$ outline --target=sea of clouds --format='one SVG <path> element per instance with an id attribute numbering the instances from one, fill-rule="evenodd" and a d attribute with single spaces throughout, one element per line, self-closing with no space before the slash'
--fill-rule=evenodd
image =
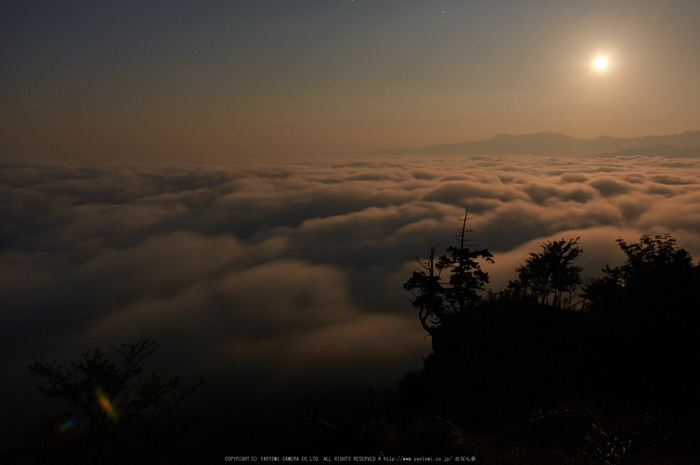
<path id="1" fill-rule="evenodd" d="M 583 275 L 597 277 L 604 264 L 618 265 L 624 260 L 614 240 L 636 241 L 642 234 L 671 233 L 696 259 L 700 257 L 700 160 L 635 157 L 605 159 L 505 157 L 375 157 L 325 163 L 258 165 L 80 166 L 32 163 L 0 164 L 0 342 L 4 367 L 0 381 L 21 391 L 37 385 L 25 368 L 32 361 L 68 360 L 94 346 L 110 348 L 144 334 L 163 342 L 159 369 L 191 376 L 203 375 L 210 385 L 259 390 L 307 384 L 340 383 L 394 385 L 406 371 L 418 369 L 431 348 L 402 287 L 413 269 L 411 260 L 426 254 L 432 245 L 442 252 L 454 242 L 465 206 L 469 206 L 472 247 L 490 249 L 496 264 L 485 264 L 493 290 L 501 290 L 530 252 L 539 251 L 542 240 L 581 237 Z"/>

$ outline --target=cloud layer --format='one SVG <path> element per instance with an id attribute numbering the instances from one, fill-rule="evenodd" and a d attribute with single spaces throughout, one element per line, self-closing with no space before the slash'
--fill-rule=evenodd
<path id="1" fill-rule="evenodd" d="M 259 386 L 283 379 L 290 384 L 301 377 L 391 385 L 407 370 L 417 369 L 430 348 L 401 287 L 411 273 L 410 261 L 437 244 L 444 252 L 458 229 L 465 205 L 470 205 L 473 245 L 494 252 L 496 264 L 485 266 L 495 291 L 506 285 L 516 267 L 544 240 L 581 236 L 583 273 L 594 277 L 605 263 L 616 264 L 623 260 L 613 241 L 620 236 L 631 242 L 643 234 L 672 233 L 696 258 L 700 257 L 700 162 L 642 157 L 583 160 L 529 157 L 444 157 L 440 158 L 382 157 L 342 162 L 268 166 L 212 166 L 208 165 L 83 167 L 39 164 L 7 164 L 0 166 L 0 305 L 0 339 L 10 367 L 5 379 L 26 376 L 21 370 L 32 360 L 64 359 L 94 345 L 111 346 L 146 334 L 162 341 L 172 370 L 238 379 L 244 372 L 249 384 Z"/>

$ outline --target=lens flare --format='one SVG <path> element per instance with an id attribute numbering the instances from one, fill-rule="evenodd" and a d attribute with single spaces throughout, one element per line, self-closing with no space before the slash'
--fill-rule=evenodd
<path id="1" fill-rule="evenodd" d="M 76 421 L 74 418 L 70 418 L 70 419 L 63 423 L 59 426 L 59 430 L 62 432 L 64 432 L 68 430 L 74 425 Z"/>
<path id="2" fill-rule="evenodd" d="M 96 388 L 95 392 L 97 399 L 98 404 L 101 409 L 106 412 L 107 416 L 114 421 L 118 421 L 118 415 L 116 411 L 109 400 L 104 394 L 100 388 Z"/>

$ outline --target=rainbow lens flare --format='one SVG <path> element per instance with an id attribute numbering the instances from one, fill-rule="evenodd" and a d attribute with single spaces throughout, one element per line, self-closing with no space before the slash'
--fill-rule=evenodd
<path id="1" fill-rule="evenodd" d="M 109 400 L 104 394 L 100 388 L 96 388 L 95 392 L 97 399 L 98 404 L 102 410 L 104 410 L 109 418 L 116 422 L 118 419 L 118 415 L 116 411 Z"/>
<path id="2" fill-rule="evenodd" d="M 74 425 L 76 421 L 74 418 L 70 418 L 70 419 L 63 423 L 59 426 L 59 431 L 64 432 L 68 430 Z"/>

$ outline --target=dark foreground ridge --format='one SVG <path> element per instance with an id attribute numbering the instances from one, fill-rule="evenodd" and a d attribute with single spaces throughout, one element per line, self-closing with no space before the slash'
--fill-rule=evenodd
<path id="1" fill-rule="evenodd" d="M 490 276 L 480 266 L 493 258 L 487 250 L 471 250 L 468 246 L 466 213 L 457 240 L 442 256 L 432 247 L 426 259 L 415 260 L 416 268 L 404 286 L 420 323 L 432 340 L 432 352 L 424 361 L 424 369 L 404 375 L 397 392 L 379 392 L 370 387 L 365 394 L 343 402 L 331 397 L 300 396 L 293 412 L 249 419 L 237 428 L 225 425 L 192 437 L 174 408 L 195 392 L 200 383 L 183 388 L 177 378 L 140 377 L 140 364 L 159 348 L 147 338 L 120 347 L 117 360 L 111 361 L 99 350 L 85 353 L 71 368 L 81 376 L 75 381 L 67 371 L 53 364 L 36 363 L 29 369 L 46 383 L 39 388 L 45 395 L 67 401 L 70 408 L 22 431 L 24 441 L 3 452 L 12 463 L 128 463 L 177 463 L 198 458 L 199 463 L 217 463 L 232 455 L 244 457 L 347 457 L 358 456 L 391 459 L 408 457 L 461 457 L 492 464 L 617 464 L 700 463 L 700 444 L 696 425 L 700 407 L 698 312 L 700 268 L 671 235 L 643 236 L 636 243 L 616 240 L 627 261 L 614 269 L 606 265 L 603 277 L 583 282 L 576 260 L 583 252 L 576 238 L 545 242 L 516 269 L 519 277 L 500 292 L 483 293 Z M 225 437 L 225 446 L 207 438 Z"/>

